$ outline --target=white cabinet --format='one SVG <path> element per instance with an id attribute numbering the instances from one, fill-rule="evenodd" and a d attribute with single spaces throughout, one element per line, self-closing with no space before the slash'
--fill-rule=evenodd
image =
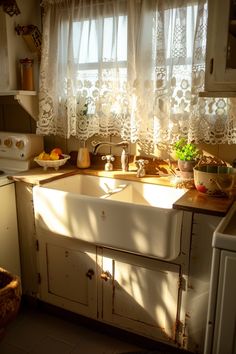
<path id="1" fill-rule="evenodd" d="M 15 191 L 15 187 L 14 183 L 8 183 L 4 185 L 0 185 L 0 249 L 0 266 L 12 273 L 19 276 L 21 275 L 20 262 L 19 242 L 18 237 L 17 217 L 16 210 Z"/>
<path id="2" fill-rule="evenodd" d="M 55 237 L 53 234 L 47 233 L 46 237 L 40 238 L 39 249 L 39 265 L 41 282 L 40 291 L 40 296 L 42 300 L 74 312 L 93 318 L 97 316 L 97 282 L 96 247 L 93 245 L 80 243 L 76 240 L 70 239 L 69 240 L 65 237 Z"/>
<path id="3" fill-rule="evenodd" d="M 17 34 L 15 30 L 16 25 L 25 26 L 30 24 L 39 27 L 41 22 L 40 11 L 40 5 L 38 0 L 33 0 L 29 1 L 25 0 L 18 0 L 17 4 L 21 13 L 16 16 L 10 16 L 3 11 L 2 7 L 0 7 L 0 28 L 1 32 L 0 35 L 1 43 L 4 47 L 0 52 L 1 67 L 0 70 L 1 76 L 0 91 L 7 90 L 7 91 L 20 89 L 19 70 L 19 60 L 28 57 L 34 59 L 34 71 L 35 89 L 38 85 L 38 62 L 37 55 L 31 52 L 22 37 Z"/>
<path id="4" fill-rule="evenodd" d="M 36 250 L 37 246 L 35 231 L 34 217 L 34 213 L 32 197 L 32 186 L 26 183 L 17 181 L 15 182 L 17 214 L 18 222 L 19 241 L 20 249 L 21 271 L 21 279 L 23 294 L 32 297 L 36 297 L 38 292 L 38 268 L 36 260 L 37 256 Z"/>
<path id="5" fill-rule="evenodd" d="M 236 91 L 236 5 L 234 0 L 208 0 L 208 26 L 207 45 L 206 66 L 205 89 L 206 91 L 225 92 Z"/>
<path id="6" fill-rule="evenodd" d="M 180 265 L 173 264 L 145 257 L 100 247 L 71 238 L 56 235 L 48 231 L 43 230 L 42 235 L 40 232 L 38 257 L 41 278 L 40 293 L 41 300 L 100 321 L 167 343 L 175 343 L 176 337 L 176 321 L 178 317 L 178 307 L 180 299 Z"/>
<path id="7" fill-rule="evenodd" d="M 38 54 L 31 51 L 22 37 L 16 33 L 15 28 L 18 25 L 22 26 L 33 25 L 40 28 L 41 20 L 40 4 L 38 0 L 33 0 L 29 1 L 25 0 L 17 0 L 17 4 L 20 10 L 20 14 L 16 16 L 10 16 L 3 11 L 2 6 L 0 6 L 0 41 L 1 45 L 0 54 L 0 104 L 11 104 L 12 106 L 18 103 L 30 116 L 36 120 L 38 119 L 38 98 L 35 91 L 21 91 L 20 68 L 19 59 L 29 58 L 33 59 L 33 73 L 34 89 L 38 91 L 39 61 Z"/>
<path id="8" fill-rule="evenodd" d="M 218 216 L 209 215 L 197 213 L 193 213 L 192 235 L 190 255 L 190 260 L 187 285 L 186 304 L 185 336 L 186 346 L 190 351 L 194 352 L 203 353 L 205 331 L 207 319 L 207 312 L 210 283 L 212 250 L 212 240 L 214 232 L 222 218 Z"/>
<path id="9" fill-rule="evenodd" d="M 103 320 L 112 324 L 162 341 L 171 342 L 175 342 L 175 335 L 178 304 L 180 270 L 180 266 L 156 260 L 107 249 L 103 249 L 102 268 L 101 280 L 102 278 L 102 298 Z"/>

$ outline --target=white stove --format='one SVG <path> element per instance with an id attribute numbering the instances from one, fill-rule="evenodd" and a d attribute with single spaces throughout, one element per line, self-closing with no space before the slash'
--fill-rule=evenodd
<path id="1" fill-rule="evenodd" d="M 234 203 L 226 215 L 221 221 L 214 232 L 212 242 L 213 252 L 211 274 L 207 321 L 204 354 L 229 354 L 236 353 L 236 328 L 235 324 L 236 314 L 236 304 L 235 300 L 236 296 L 236 285 L 235 281 L 236 273 L 236 201 Z"/>
<path id="2" fill-rule="evenodd" d="M 43 151 L 43 137 L 35 134 L 31 134 L 8 132 L 0 132 L 0 186 L 11 182 L 8 180 L 7 176 L 15 174 L 18 172 L 26 171 L 30 169 L 33 165 L 33 158 Z"/>
<path id="3" fill-rule="evenodd" d="M 32 134 L 27 134 L 7 132 L 0 132 L 0 211 L 0 267 L 4 268 L 14 274 L 20 276 L 21 274 L 18 232 L 16 203 L 15 186 L 14 182 L 8 179 L 7 177 L 30 169 L 33 163 L 33 158 L 41 152 L 43 151 L 43 137 Z"/>

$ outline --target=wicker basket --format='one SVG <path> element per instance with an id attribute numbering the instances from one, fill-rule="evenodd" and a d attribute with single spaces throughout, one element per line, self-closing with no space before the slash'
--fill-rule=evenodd
<path id="1" fill-rule="evenodd" d="M 0 329 L 5 327 L 12 319 L 14 319 L 18 312 L 20 304 L 21 298 L 21 283 L 19 278 L 2 268 L 0 268 Z"/>

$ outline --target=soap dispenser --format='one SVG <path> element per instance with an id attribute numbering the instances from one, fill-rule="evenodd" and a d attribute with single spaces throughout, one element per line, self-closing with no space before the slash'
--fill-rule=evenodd
<path id="1" fill-rule="evenodd" d="M 85 145 L 85 141 L 83 147 L 79 147 L 78 151 L 77 160 L 77 167 L 80 168 L 89 168 L 91 163 L 90 160 L 90 156 L 88 148 Z"/>

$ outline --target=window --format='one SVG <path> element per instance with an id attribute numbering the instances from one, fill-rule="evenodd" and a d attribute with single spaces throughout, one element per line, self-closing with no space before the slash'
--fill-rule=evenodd
<path id="1" fill-rule="evenodd" d="M 172 1 L 156 0 L 44 0 L 43 49 L 40 73 L 40 108 L 37 132 L 44 134 L 57 134 L 67 138 L 73 136 L 83 141 L 96 134 L 106 137 L 113 135 L 154 148 L 155 144 L 170 143 L 183 136 L 196 142 L 222 142 L 222 138 L 232 142 L 233 136 L 229 130 L 228 102 L 220 100 L 199 98 L 198 92 L 204 90 L 207 13 L 207 0 L 178 0 Z"/>
<path id="2" fill-rule="evenodd" d="M 115 18 L 106 16 L 100 19 L 74 21 L 72 26 L 73 36 L 73 54 L 76 76 L 76 96 L 84 99 L 86 103 L 87 108 L 86 112 L 88 115 L 95 114 L 96 110 L 96 99 L 99 95 L 106 96 L 107 91 L 111 94 L 113 89 L 116 85 L 124 87 L 127 81 L 127 16 L 121 15 Z M 113 104 L 112 111 L 116 111 L 116 106 Z"/>

